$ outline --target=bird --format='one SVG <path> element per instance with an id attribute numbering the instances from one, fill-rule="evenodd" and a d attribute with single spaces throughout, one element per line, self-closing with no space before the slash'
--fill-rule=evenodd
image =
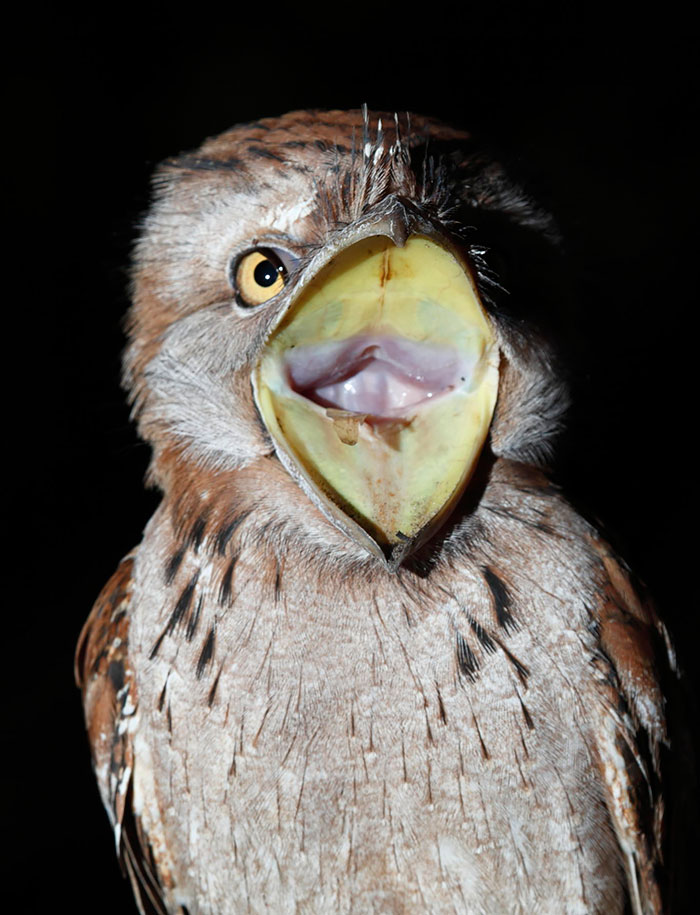
<path id="1" fill-rule="evenodd" d="M 99 597 L 79 638 L 76 667 L 97 783 L 140 915 L 232 915 L 236 913 L 660 913 L 667 910 L 664 754 L 670 742 L 662 677 L 676 669 L 673 646 L 649 598 L 597 528 L 574 509 L 549 473 L 569 400 L 553 348 L 531 320 L 503 306 L 507 282 L 491 255 L 493 237 L 515 252 L 515 272 L 558 241 L 553 221 L 469 132 L 428 116 L 371 112 L 363 109 L 295 111 L 234 127 L 161 165 L 134 254 L 124 380 L 140 435 L 152 447 L 148 481 L 163 495 L 139 545 L 125 557 Z"/>

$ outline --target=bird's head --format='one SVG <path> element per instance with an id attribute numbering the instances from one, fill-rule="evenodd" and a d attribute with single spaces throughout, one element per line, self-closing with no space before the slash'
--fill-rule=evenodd
<path id="1" fill-rule="evenodd" d="M 525 234 L 549 234 L 551 225 L 505 178 L 500 167 L 477 152 L 469 135 L 430 119 L 333 111 L 299 112 L 238 127 L 205 142 L 198 151 L 166 162 L 156 175 L 156 199 L 137 247 L 126 376 L 143 436 L 154 446 L 153 477 L 167 492 L 176 467 L 226 476 L 258 464 L 276 469 L 260 476 L 262 500 L 286 498 L 274 485 L 281 469 L 337 529 L 392 568 L 436 532 L 462 497 L 485 445 L 492 454 L 532 461 L 543 455 L 564 403 L 544 349 L 494 305 L 498 279 L 489 272 L 479 225 L 500 223 Z"/>

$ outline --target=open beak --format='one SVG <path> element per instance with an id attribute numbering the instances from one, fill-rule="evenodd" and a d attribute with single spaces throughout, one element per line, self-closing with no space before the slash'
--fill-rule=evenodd
<path id="1" fill-rule="evenodd" d="M 393 569 L 444 521 L 464 491 L 485 441 L 495 406 L 498 384 L 498 348 L 467 265 L 436 241 L 424 235 L 411 235 L 400 248 L 388 237 L 375 235 L 356 242 L 338 254 L 305 286 L 268 339 L 252 376 L 256 402 L 280 457 L 328 517 Z"/>

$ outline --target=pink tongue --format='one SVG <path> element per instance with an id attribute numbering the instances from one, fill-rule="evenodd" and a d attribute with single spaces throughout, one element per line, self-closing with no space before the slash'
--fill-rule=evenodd
<path id="1" fill-rule="evenodd" d="M 424 343 L 388 336 L 363 336 L 344 341 L 296 347 L 285 354 L 285 364 L 291 389 L 320 405 L 376 417 L 395 417 L 406 413 L 409 409 L 454 389 L 471 375 L 473 367 L 450 346 Z"/>
<path id="2" fill-rule="evenodd" d="M 392 367 L 383 362 L 371 361 L 365 368 L 345 381 L 315 389 L 313 393 L 307 391 L 306 396 L 324 405 L 350 411 L 380 416 L 390 415 L 405 408 L 419 404 L 441 392 L 397 374 Z"/>

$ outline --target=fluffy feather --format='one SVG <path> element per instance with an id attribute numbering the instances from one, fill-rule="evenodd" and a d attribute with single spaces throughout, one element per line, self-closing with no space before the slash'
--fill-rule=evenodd
<path id="1" fill-rule="evenodd" d="M 236 128 L 163 165 L 156 177 L 155 200 L 136 249 L 125 378 L 141 433 L 154 449 L 150 476 L 164 497 L 140 544 L 95 606 L 79 648 L 78 667 L 98 779 L 141 913 L 328 912 L 603 912 L 662 913 L 663 808 L 660 749 L 668 740 L 656 666 L 674 666 L 653 611 L 636 597 L 622 564 L 534 465 L 547 462 L 568 401 L 552 357 L 538 337 L 495 305 L 501 277 L 487 271 L 482 234 L 506 224 L 550 247 L 556 240 L 552 223 L 464 133 L 425 117 L 301 111 Z M 280 309 L 343 247 L 378 225 L 401 240 L 414 224 L 441 230 L 470 259 L 500 344 L 501 366 L 497 409 L 479 469 L 450 523 L 393 573 L 329 521 L 280 463 L 252 399 L 249 374 Z M 296 265 L 274 307 L 246 314 L 235 304 L 229 282 L 231 259 L 249 247 L 276 243 L 293 252 Z"/>

